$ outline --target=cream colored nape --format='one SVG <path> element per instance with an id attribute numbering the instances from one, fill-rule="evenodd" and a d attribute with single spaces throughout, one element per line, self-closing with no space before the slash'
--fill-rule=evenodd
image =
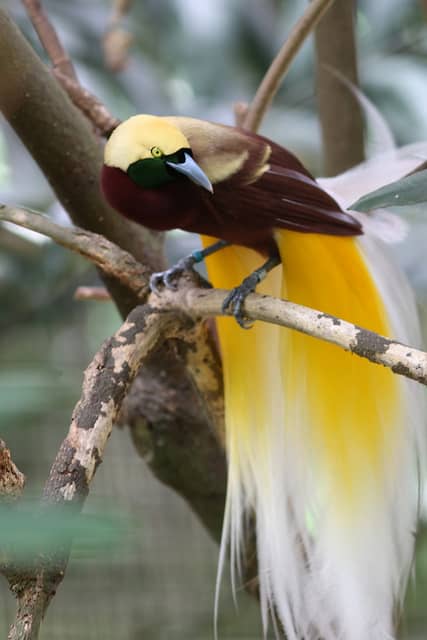
<path id="1" fill-rule="evenodd" d="M 104 161 L 107 166 L 114 167 L 127 171 L 128 167 L 135 161 L 152 157 L 151 149 L 156 146 L 166 155 L 174 153 L 180 149 L 190 147 L 188 141 L 181 131 L 168 122 L 166 118 L 149 115 L 136 115 L 123 122 L 114 130 L 105 147 L 104 156 Z"/>

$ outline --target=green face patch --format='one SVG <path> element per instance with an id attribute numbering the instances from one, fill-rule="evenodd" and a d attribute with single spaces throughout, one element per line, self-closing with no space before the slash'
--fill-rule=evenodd
<path id="1" fill-rule="evenodd" d="M 144 188 L 152 189 L 158 188 L 166 184 L 175 180 L 176 176 L 169 172 L 163 158 L 157 157 L 159 158 L 150 158 L 136 161 L 129 166 L 127 170 L 127 174 L 135 183 Z"/>
<path id="2" fill-rule="evenodd" d="M 136 161 L 128 166 L 127 173 L 134 182 L 143 188 L 152 189 L 158 188 L 166 184 L 177 180 L 180 176 L 175 173 L 167 166 L 166 161 L 176 164 L 185 162 L 185 153 L 192 154 L 190 149 L 181 149 L 174 153 L 167 155 L 161 155 L 153 154 L 153 158 L 148 158 Z M 160 150 L 157 147 L 152 149 Z"/>

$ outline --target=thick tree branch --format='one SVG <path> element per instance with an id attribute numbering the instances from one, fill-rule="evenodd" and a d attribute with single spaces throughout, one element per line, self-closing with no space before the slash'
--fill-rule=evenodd
<path id="1" fill-rule="evenodd" d="M 321 19 L 315 30 L 317 87 L 319 114 L 322 131 L 324 155 L 324 175 L 337 175 L 364 160 L 364 128 L 363 117 L 359 104 L 351 91 L 336 75 L 331 73 L 331 68 L 354 85 L 358 86 L 357 59 L 354 28 L 356 5 L 355 0 L 336 0 Z"/>
<path id="2" fill-rule="evenodd" d="M 166 340 L 172 340 L 184 348 L 192 331 L 200 329 L 188 315 L 180 312 L 164 313 L 147 306 L 140 306 L 135 309 L 115 335 L 106 341 L 85 372 L 81 397 L 74 410 L 68 434 L 61 446 L 53 464 L 43 492 L 43 507 L 57 509 L 59 505 L 75 514 L 80 512 L 88 494 L 90 485 L 103 456 L 110 433 L 121 409 L 124 399 L 142 364 L 158 351 L 159 345 Z M 18 599 L 17 615 L 9 633 L 9 640 L 33 640 L 37 638 L 41 621 L 50 602 L 64 576 L 72 543 L 71 539 L 62 542 L 58 548 L 43 551 L 30 568 L 6 570 L 11 589 Z M 208 467 L 201 466 L 193 483 L 183 492 L 202 518 L 207 512 L 203 504 L 208 499 L 216 508 L 210 509 L 205 524 L 218 538 L 225 495 L 225 482 L 218 483 L 218 477 L 225 479 L 223 458 L 218 470 L 212 469 L 214 476 L 209 480 Z M 206 362 L 207 377 L 211 393 L 221 394 L 222 389 L 214 390 L 215 380 L 212 384 L 211 363 Z M 205 446 L 210 453 L 211 444 L 202 432 L 197 435 L 199 451 Z M 201 464 L 203 460 L 191 463 L 192 468 Z M 212 492 L 211 483 L 216 488 Z"/>
<path id="3" fill-rule="evenodd" d="M 76 224 L 103 235 L 131 253 L 136 258 L 152 270 L 157 270 L 162 267 L 161 238 L 138 225 L 125 220 L 107 205 L 99 189 L 99 173 L 102 162 L 102 151 L 87 120 L 74 106 L 3 9 L 0 9 L 0 109 L 18 134 L 48 179 L 57 196 Z M 109 281 L 113 296 L 124 316 L 139 302 L 131 292 L 120 284 Z"/>
<path id="4" fill-rule="evenodd" d="M 162 269 L 160 236 L 127 221 L 107 206 L 99 191 L 99 172 L 102 162 L 102 152 L 85 118 L 74 106 L 4 11 L 0 9 L 0 107 L 40 166 L 75 223 L 105 236 L 130 253 L 151 270 Z M 196 492 L 197 483 L 203 484 L 202 471 L 206 480 L 206 501 L 196 494 L 192 505 L 206 522 L 214 521 L 218 524 L 220 499 L 209 500 L 211 496 L 220 495 L 225 484 L 225 464 L 224 453 L 215 434 L 216 425 L 203 396 L 198 391 L 198 379 L 191 379 L 186 362 L 176 356 L 174 347 L 165 341 L 136 382 L 127 407 L 127 416 L 133 430 L 133 437 L 146 446 L 151 441 L 156 454 L 153 469 L 160 478 L 172 478 L 175 488 L 185 494 L 190 502 Z M 140 301 L 136 295 L 119 281 L 104 276 L 112 296 L 124 316 Z M 199 442 L 205 442 L 202 456 L 203 469 L 189 463 L 193 459 L 191 446 L 197 453 Z M 220 361 L 210 340 L 211 359 L 215 361 L 216 378 L 221 379 Z M 163 446 L 161 451 L 155 445 L 157 435 L 162 437 Z M 154 381 L 156 398 L 152 397 Z M 188 463 L 182 464 L 185 455 Z"/>
<path id="5" fill-rule="evenodd" d="M 70 509 L 75 513 L 81 511 L 97 468 L 102 460 L 108 439 L 124 398 L 144 359 L 155 349 L 167 330 L 173 333 L 174 318 L 170 315 L 154 316 L 147 307 L 138 307 L 114 336 L 107 341 L 92 361 L 85 373 L 81 398 L 74 410 L 70 429 L 57 454 L 44 489 L 43 498 L 44 504 L 53 508 L 60 506 Z M 51 600 L 64 576 L 71 546 L 71 540 L 62 542 L 60 548 L 45 550 L 35 562 L 32 569 L 17 570 L 14 575 L 8 576 L 12 591 L 17 595 L 18 607 L 15 621 L 9 633 L 9 640 L 32 640 L 37 638 L 40 624 Z"/>
<path id="6" fill-rule="evenodd" d="M 249 106 L 243 122 L 243 127 L 252 131 L 257 131 L 266 112 L 278 90 L 283 79 L 293 60 L 307 37 L 325 12 L 330 6 L 334 0 L 312 0 L 305 12 L 294 27 L 276 57 L 273 61 L 263 79 L 258 89 L 252 102 Z"/>

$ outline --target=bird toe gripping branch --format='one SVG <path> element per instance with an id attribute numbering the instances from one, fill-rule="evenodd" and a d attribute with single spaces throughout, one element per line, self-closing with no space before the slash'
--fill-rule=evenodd
<path id="1" fill-rule="evenodd" d="M 220 240 L 205 248 L 205 249 L 193 251 L 191 254 L 182 258 L 174 265 L 165 271 L 153 273 L 150 278 L 150 289 L 155 293 L 160 293 L 161 287 L 164 286 L 170 289 L 176 289 L 178 280 L 185 272 L 195 275 L 194 265 L 202 262 L 208 256 L 219 251 L 228 245 L 227 242 Z M 199 274 L 197 274 L 199 285 L 210 288 L 212 285 Z"/>

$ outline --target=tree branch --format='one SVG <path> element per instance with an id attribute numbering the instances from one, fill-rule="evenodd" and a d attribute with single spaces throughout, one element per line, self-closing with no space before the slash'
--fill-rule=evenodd
<path id="1" fill-rule="evenodd" d="M 77 82 L 77 76 L 72 62 L 61 42 L 42 5 L 41 0 L 22 0 L 32 23 L 38 35 L 39 39 L 52 63 L 53 67 L 76 82 Z"/>
<path id="2" fill-rule="evenodd" d="M 390 368 L 393 372 L 426 385 L 427 381 L 427 353 L 418 349 L 398 342 L 318 310 L 268 296 L 250 294 L 245 301 L 245 315 L 251 320 L 258 320 L 289 328 L 336 345 L 343 349 L 377 364 Z M 182 291 L 164 290 L 157 304 L 152 294 L 150 301 L 163 311 L 184 312 L 194 319 L 223 315 L 222 306 L 228 291 L 190 288 Z"/>
<path id="3" fill-rule="evenodd" d="M 400 343 L 323 312 L 290 302 L 270 297 L 253 294 L 245 300 L 245 313 L 250 320 L 260 320 L 293 329 L 336 345 L 372 362 L 386 366 L 395 372 L 427 385 L 427 353 Z M 59 239 L 60 243 L 76 251 L 97 262 L 102 254 L 102 267 L 124 281 L 132 280 L 126 272 L 129 257 L 109 242 L 104 253 L 105 238 L 74 228 L 61 228 L 39 214 L 35 214 L 21 209 L 8 208 L 0 206 L 0 217 L 40 232 L 46 229 L 50 237 Z M 185 312 L 195 321 L 206 318 L 224 315 L 222 305 L 226 295 L 225 291 L 188 288 L 188 284 L 184 287 L 183 292 L 165 289 L 159 297 L 152 293 L 149 299 L 152 306 L 162 311 Z M 204 357 L 196 357 L 198 374 Z M 138 266 L 130 259 L 130 264 L 134 272 L 138 272 Z M 188 281 L 195 283 L 191 276 L 185 276 L 181 281 Z M 142 285 L 147 286 L 145 273 L 142 277 Z M 117 270 L 116 261 L 124 264 Z M 215 409 L 214 413 L 217 417 L 219 412 Z"/>
<path id="4" fill-rule="evenodd" d="M 251 104 L 249 106 L 243 122 L 243 127 L 251 131 L 257 131 L 267 110 L 278 90 L 283 79 L 293 60 L 307 37 L 328 8 L 332 5 L 333 0 L 312 0 L 305 12 L 293 28 L 278 54 L 271 64 L 260 85 Z"/>
<path id="5" fill-rule="evenodd" d="M 161 236 L 125 220 L 107 205 L 99 189 L 99 174 L 102 163 L 102 150 L 85 117 L 78 111 L 4 11 L 0 8 L 0 109 L 22 140 L 49 181 L 59 200 L 77 225 L 101 234 L 126 250 L 153 271 L 163 268 Z M 124 317 L 139 301 L 127 288 L 110 280 L 107 285 Z"/>
<path id="6" fill-rule="evenodd" d="M 47 236 L 62 246 L 75 252 L 91 261 L 105 273 L 113 277 L 130 289 L 140 302 L 145 302 L 149 289 L 149 281 L 150 271 L 134 259 L 132 255 L 112 243 L 102 236 L 77 227 L 64 227 L 55 223 L 47 217 L 32 211 L 16 207 L 10 207 L 0 204 L 0 220 L 7 221 Z M 215 348 L 207 333 L 200 329 L 192 336 L 190 349 L 180 355 L 191 374 L 200 395 L 210 409 L 219 434 L 223 434 L 223 410 L 222 389 L 219 362 Z M 189 333 L 187 342 L 191 342 Z"/>
<path id="7" fill-rule="evenodd" d="M 105 343 L 85 372 L 81 399 L 75 407 L 69 431 L 59 450 L 50 472 L 43 494 L 44 505 L 55 509 L 59 506 L 72 510 L 73 514 L 80 512 L 97 469 L 102 460 L 108 439 L 124 398 L 144 359 L 156 348 L 166 332 L 175 333 L 171 324 L 175 319 L 170 315 L 153 315 L 148 307 L 138 307 L 129 317 L 116 334 Z M 12 591 L 16 594 L 18 602 L 16 617 L 9 634 L 9 640 L 35 640 L 38 636 L 40 624 L 51 600 L 64 576 L 72 541 L 61 542 L 61 548 L 45 550 L 35 562 L 33 568 L 18 569 L 8 577 Z"/>
<path id="8" fill-rule="evenodd" d="M 101 102 L 92 94 L 80 85 L 72 62 L 61 42 L 55 28 L 44 9 L 41 0 L 22 0 L 24 5 L 41 42 L 53 65 L 53 74 L 70 97 L 73 102 L 92 123 L 101 134 L 108 137 L 120 121 L 112 116 Z M 116 18 L 116 23 L 126 9 L 126 5 L 122 7 L 120 3 L 113 14 Z"/>
<path id="9" fill-rule="evenodd" d="M 319 114 L 323 140 L 325 175 L 337 175 L 364 160 L 364 122 L 360 106 L 353 94 L 345 84 L 339 80 L 339 75 L 358 87 L 357 57 L 354 28 L 354 13 L 356 8 L 354 0 L 336 0 L 323 16 L 315 31 L 317 88 Z M 331 73 L 330 68 L 338 72 L 337 74 Z"/>
<path id="10" fill-rule="evenodd" d="M 121 121 L 113 116 L 99 99 L 83 87 L 77 82 L 62 73 L 58 70 L 53 70 L 53 74 L 66 92 L 74 104 L 88 119 L 102 136 L 108 138 Z"/>
<path id="11" fill-rule="evenodd" d="M 51 183 L 57 195 L 75 222 L 87 229 L 100 233 L 130 253 L 152 271 L 162 269 L 161 236 L 125 220 L 109 207 L 101 196 L 99 188 L 99 173 L 102 162 L 102 152 L 85 118 L 76 109 L 4 11 L 0 9 L 0 107 Z M 137 379 L 127 401 L 127 416 L 134 439 L 144 447 L 152 447 L 153 471 L 185 496 L 217 539 L 220 527 L 222 502 L 226 475 L 224 452 L 218 440 L 216 429 L 222 430 L 221 424 L 216 425 L 203 396 L 203 383 L 198 393 L 198 378 L 191 379 L 186 361 L 177 356 L 175 347 L 164 341 Z M 110 293 L 124 316 L 141 300 L 119 281 L 104 276 Z M 221 363 L 210 338 L 208 345 L 221 395 Z M 164 446 L 160 449 L 155 443 L 161 438 Z M 192 351 L 190 347 L 182 357 Z"/>
<path id="12" fill-rule="evenodd" d="M 140 302 L 144 301 L 149 292 L 149 280 L 150 270 L 137 261 L 133 256 L 102 236 L 77 227 L 64 227 L 55 223 L 46 216 L 32 211 L 16 207 L 9 207 L 0 203 L 0 220 L 7 221 L 39 233 L 50 238 L 60 245 L 75 252 L 88 259 L 105 273 L 113 277 L 119 281 L 131 291 Z"/>
<path id="13" fill-rule="evenodd" d="M 113 0 L 112 10 L 108 22 L 108 27 L 103 39 L 104 56 L 107 67 L 114 72 L 121 71 L 126 65 L 128 60 L 129 48 L 133 40 L 132 34 L 126 29 L 122 27 L 123 18 L 130 10 L 133 0 Z"/>
<path id="14" fill-rule="evenodd" d="M 115 335 L 106 342 L 85 372 L 82 395 L 74 411 L 70 429 L 57 455 L 44 490 L 44 503 L 55 507 L 62 505 L 80 512 L 89 491 L 90 484 L 102 459 L 108 438 L 122 405 L 124 398 L 142 363 L 147 361 L 165 339 L 186 340 L 188 333 L 201 318 L 222 314 L 223 301 L 227 292 L 217 290 L 195 289 L 184 276 L 177 291 L 165 290 L 161 296 L 151 296 L 151 305 L 137 307 Z M 266 296 L 251 294 L 247 299 L 245 307 L 248 317 L 295 329 L 343 347 L 350 352 L 390 368 L 397 373 L 427 385 L 427 354 L 385 338 L 366 330 L 318 311 Z M 9 636 L 9 640 L 36 639 L 40 623 L 52 597 L 64 576 L 71 546 L 71 541 L 61 544 L 61 548 L 41 555 L 32 571 L 28 569 L 8 577 L 13 591 L 18 596 L 18 612 Z"/>

